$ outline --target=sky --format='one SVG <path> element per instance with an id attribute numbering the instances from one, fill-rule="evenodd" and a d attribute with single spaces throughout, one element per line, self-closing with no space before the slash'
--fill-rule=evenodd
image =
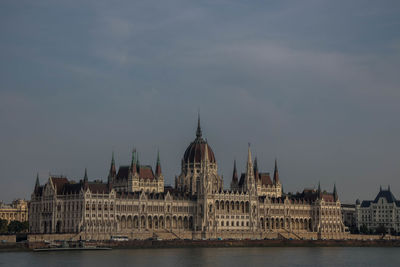
<path id="1" fill-rule="evenodd" d="M 38 172 L 41 184 L 47 181 L 49 174 L 61 174 L 78 181 L 87 167 L 89 179 L 106 179 L 113 150 L 117 165 L 129 165 L 132 149 L 137 148 L 141 164 L 155 165 L 158 149 L 166 184 L 173 184 L 175 175 L 179 175 L 181 159 L 186 148 L 195 137 L 198 110 L 200 110 L 203 135 L 213 149 L 226 188 L 230 185 L 234 158 L 237 162 L 239 172 L 245 172 L 247 146 L 250 141 L 253 156 L 257 156 L 260 171 L 273 173 L 274 159 L 278 160 L 281 181 L 286 192 L 300 192 L 305 188 L 316 188 L 320 181 L 322 188 L 331 191 L 336 183 L 340 201 L 353 204 L 356 199 L 374 199 L 381 184 L 385 189 L 389 184 L 395 196 L 400 197 L 400 1 L 324 1 L 241 1 L 229 0 L 195 1 L 189 0 L 147 1 L 14 1 L 2 0 L 0 4 L 0 201 L 9 202 L 17 198 L 30 199 Z"/>

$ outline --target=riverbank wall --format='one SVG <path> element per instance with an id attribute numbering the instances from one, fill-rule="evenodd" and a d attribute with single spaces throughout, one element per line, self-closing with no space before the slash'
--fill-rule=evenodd
<path id="1" fill-rule="evenodd" d="M 16 235 L 0 235 L 0 242 L 5 243 L 15 243 L 16 241 Z"/>
<path id="2" fill-rule="evenodd" d="M 184 248 L 207 247 L 400 247 L 400 237 L 387 235 L 386 236 L 370 235 L 347 235 L 346 239 L 340 239 L 314 238 L 314 236 L 310 239 L 298 239 L 286 238 L 282 235 L 276 234 L 266 238 L 253 238 L 231 239 L 202 239 L 182 238 L 177 238 L 173 240 L 169 240 L 149 237 L 146 239 L 138 239 L 125 241 L 97 240 L 87 240 L 85 244 L 93 246 L 110 247 L 116 249 L 167 248 Z M 80 240 L 80 236 L 76 234 L 33 234 L 28 236 L 26 242 L 15 242 L 15 236 L 9 235 L 5 236 L 8 240 L 3 239 L 0 245 L 0 251 L 21 251 L 47 247 L 51 244 L 61 244 L 63 240 L 67 241 L 73 244 Z"/>
<path id="3" fill-rule="evenodd" d="M 118 242 L 114 241 L 106 241 L 86 242 L 86 245 L 92 246 L 109 247 L 115 249 L 151 249 L 174 248 L 190 248 L 213 247 L 217 248 L 228 247 L 400 247 L 400 240 L 132 240 L 128 241 L 122 241 Z M 30 243 L 26 243 L 25 247 L 19 247 L 22 250 L 48 247 L 48 244 L 44 242 L 32 242 Z"/>

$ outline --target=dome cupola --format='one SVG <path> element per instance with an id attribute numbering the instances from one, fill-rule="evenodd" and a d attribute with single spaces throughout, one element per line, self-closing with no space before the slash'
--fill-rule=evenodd
<path id="1" fill-rule="evenodd" d="M 202 136 L 202 132 L 200 124 L 200 116 L 198 116 L 198 124 L 196 132 L 196 139 L 192 142 L 190 144 L 187 148 L 184 154 L 183 161 L 185 163 L 200 163 L 204 160 L 205 156 L 206 147 L 207 145 L 208 155 L 208 159 L 210 163 L 215 163 L 215 157 L 213 152 L 211 148 L 207 143 L 207 142 Z"/>

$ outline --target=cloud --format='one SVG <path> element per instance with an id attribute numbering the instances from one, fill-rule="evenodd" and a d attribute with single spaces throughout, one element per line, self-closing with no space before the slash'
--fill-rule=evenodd
<path id="1" fill-rule="evenodd" d="M 398 3 L 308 1 L 297 3 L 282 1 L 264 3 L 235 1 L 145 1 L 109 3 L 105 1 L 83 1 L 78 11 L 75 4 L 48 1 L 23 5 L 15 2 L 2 2 L 0 10 L 0 71 L 0 122 L 4 129 L 0 132 L 2 152 L 2 181 L 13 186 L 10 190 L 0 191 L 6 200 L 22 195 L 28 196 L 34 181 L 34 173 L 61 172 L 76 179 L 80 177 L 87 166 L 91 177 L 105 178 L 111 152 L 115 151 L 120 165 L 128 162 L 132 146 L 139 148 L 142 163 L 154 163 L 157 146 L 161 149 L 163 169 L 169 184 L 179 172 L 182 153 L 194 136 L 197 108 L 201 109 L 204 132 L 213 148 L 227 186 L 231 175 L 233 158 L 237 156 L 239 169 L 244 166 L 247 142 L 251 142 L 263 170 L 271 171 L 274 157 L 278 155 L 285 190 L 295 191 L 315 184 L 320 180 L 329 190 L 335 180 L 344 200 L 353 201 L 354 196 L 365 198 L 381 183 L 391 183 L 393 189 L 400 186 L 396 178 L 400 172 L 397 165 L 399 97 Z M 361 184 L 359 191 L 352 190 Z"/>

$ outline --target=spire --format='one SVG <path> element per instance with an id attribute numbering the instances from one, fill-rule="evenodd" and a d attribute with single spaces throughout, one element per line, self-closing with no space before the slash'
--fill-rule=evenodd
<path id="1" fill-rule="evenodd" d="M 338 198 L 336 186 L 336 183 L 334 183 L 333 193 L 334 199 L 335 203 L 336 202 Z"/>
<path id="2" fill-rule="evenodd" d="M 198 122 L 196 134 L 197 139 L 201 139 L 202 137 L 202 132 L 200 124 L 200 111 L 198 114 Z"/>
<path id="3" fill-rule="evenodd" d="M 237 173 L 236 162 L 236 158 L 234 161 L 233 174 L 231 184 L 231 190 L 236 191 L 240 190 L 239 189 L 238 177 Z"/>
<path id="4" fill-rule="evenodd" d="M 250 147 L 250 142 L 248 145 L 248 156 L 246 169 L 245 186 L 245 190 L 254 190 L 255 188 L 254 170 L 253 168 L 252 157 Z"/>
<path id="5" fill-rule="evenodd" d="M 252 167 L 252 159 L 250 147 L 250 143 L 248 143 L 248 155 L 247 164 L 247 168 Z"/>
<path id="6" fill-rule="evenodd" d="M 131 164 L 131 168 L 135 163 L 135 154 L 136 150 L 134 148 L 132 151 Z"/>
<path id="7" fill-rule="evenodd" d="M 111 180 L 114 176 L 115 178 L 116 172 L 115 162 L 114 155 L 114 150 L 112 153 L 112 157 L 110 169 L 108 179 L 109 177 L 109 182 L 111 181 L 110 178 Z"/>
<path id="8" fill-rule="evenodd" d="M 256 172 L 257 171 L 258 173 L 258 168 L 257 155 L 254 160 L 254 172 Z"/>
<path id="9" fill-rule="evenodd" d="M 131 164 L 130 169 L 133 174 L 136 173 L 137 169 L 136 163 L 135 159 L 136 149 L 133 149 L 132 152 Z"/>
<path id="10" fill-rule="evenodd" d="M 388 185 L 388 190 L 390 193 L 390 185 Z"/>
<path id="11" fill-rule="evenodd" d="M 87 168 L 85 168 L 84 178 L 84 182 L 87 183 L 88 181 Z"/>
<path id="12" fill-rule="evenodd" d="M 157 152 L 157 156 L 156 171 L 156 176 L 160 176 L 162 172 L 161 171 L 161 166 L 160 162 L 159 149 Z"/>
<path id="13" fill-rule="evenodd" d="M 380 184 L 380 193 L 382 190 L 382 186 Z"/>
<path id="14" fill-rule="evenodd" d="M 320 180 L 318 184 L 318 188 L 317 192 L 318 198 L 321 198 L 322 194 L 321 191 Z"/>
<path id="15" fill-rule="evenodd" d="M 254 174 L 256 183 L 260 182 L 258 181 L 260 178 L 258 170 L 258 166 L 257 155 L 254 160 Z"/>
<path id="16" fill-rule="evenodd" d="M 139 158 L 139 154 L 140 153 L 136 152 L 136 158 L 137 172 L 139 170 L 140 166 Z"/>
<path id="17" fill-rule="evenodd" d="M 234 163 L 233 174 L 232 181 L 238 182 L 238 177 L 236 165 L 236 160 L 235 158 Z"/>
<path id="18" fill-rule="evenodd" d="M 275 158 L 274 174 L 273 181 L 275 184 L 280 182 L 279 177 L 279 175 L 277 163 L 277 159 Z"/>
<path id="19" fill-rule="evenodd" d="M 35 187 L 35 189 L 40 187 L 39 178 L 39 173 L 37 173 Z"/>

